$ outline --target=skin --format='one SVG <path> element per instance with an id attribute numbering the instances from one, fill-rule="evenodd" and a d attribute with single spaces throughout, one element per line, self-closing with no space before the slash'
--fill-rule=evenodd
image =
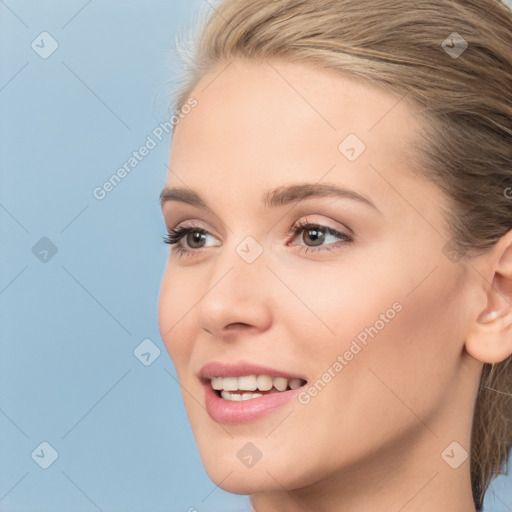
<path id="1" fill-rule="evenodd" d="M 442 249 L 451 237 L 441 212 L 451 204 L 438 187 L 412 173 L 412 139 L 421 129 L 412 106 L 382 90 L 334 72 L 280 61 L 260 63 L 235 60 L 204 77 L 191 94 L 199 103 L 175 128 L 167 187 L 184 186 L 198 192 L 209 206 L 206 210 L 179 202 L 164 202 L 162 210 L 168 230 L 187 223 L 209 231 L 203 245 L 185 237 L 180 242 L 192 255 L 180 257 L 172 246 L 160 290 L 159 328 L 180 382 L 188 417 L 207 473 L 214 483 L 229 492 L 250 495 L 256 512 L 329 511 L 473 512 L 469 462 L 461 449 L 469 451 L 472 414 L 483 362 L 499 362 L 512 353 L 511 323 L 512 230 L 488 253 L 468 261 L 450 259 Z M 366 327 L 372 326 L 397 302 L 403 307 L 306 405 L 295 400 L 262 418 L 245 424 L 218 425 L 205 411 L 203 389 L 196 374 L 207 361 L 237 362 L 248 361 L 306 375 L 309 387 L 323 375 Z M 264 191 L 294 182 L 334 183 L 369 197 L 379 210 L 346 198 L 313 198 L 274 209 L 262 205 Z M 353 241 L 340 247 L 338 239 L 326 233 L 322 251 L 303 253 L 301 249 L 317 246 L 306 230 L 288 236 L 289 227 L 305 220 L 353 234 Z M 352 163 L 337 148 L 348 134 L 357 134 L 367 149 Z M 235 250 L 248 235 L 257 240 L 264 252 L 248 265 Z M 262 457 L 251 469 L 242 464 L 236 453 L 249 441 L 261 451 Z M 461 445 L 451 452 L 460 465 L 455 470 L 440 456 L 453 441 Z M 500 317 L 489 322 L 494 310 Z"/>

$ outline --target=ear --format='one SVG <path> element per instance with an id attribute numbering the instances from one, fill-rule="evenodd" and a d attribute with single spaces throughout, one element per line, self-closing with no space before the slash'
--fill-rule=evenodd
<path id="1" fill-rule="evenodd" d="M 503 361 L 512 354 L 512 229 L 498 241 L 490 252 L 478 258 L 478 264 L 472 268 L 480 274 L 480 285 L 484 293 L 485 307 L 479 306 L 470 326 L 465 345 L 467 352 L 474 358 L 485 363 L 497 363 Z"/>

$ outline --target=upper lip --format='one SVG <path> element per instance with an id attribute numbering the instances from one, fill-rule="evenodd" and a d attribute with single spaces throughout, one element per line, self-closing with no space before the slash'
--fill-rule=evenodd
<path id="1" fill-rule="evenodd" d="M 200 370 L 198 375 L 201 380 L 209 380 L 214 377 L 236 377 L 252 375 L 267 375 L 273 377 L 284 377 L 289 379 L 298 378 L 307 381 L 307 379 L 302 375 L 292 373 L 272 367 L 263 366 L 242 361 L 236 364 L 230 364 L 213 361 L 204 365 Z"/>

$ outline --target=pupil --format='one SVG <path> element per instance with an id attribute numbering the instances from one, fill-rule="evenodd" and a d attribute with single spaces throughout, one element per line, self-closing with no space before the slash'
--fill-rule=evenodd
<path id="1" fill-rule="evenodd" d="M 198 232 L 195 232 L 188 234 L 191 235 L 194 243 L 197 242 L 199 243 L 203 237 L 203 234 Z M 189 245 L 192 245 L 193 247 L 193 243 Z"/>
<path id="2" fill-rule="evenodd" d="M 317 235 L 322 232 L 316 229 L 309 229 L 308 231 L 307 229 L 308 237 L 312 238 L 311 237 L 310 234 L 313 233 L 314 233 L 313 238 L 318 237 L 316 236 L 320 237 L 316 240 L 313 240 L 313 244 L 314 243 L 317 245 L 321 245 L 325 235 Z"/>

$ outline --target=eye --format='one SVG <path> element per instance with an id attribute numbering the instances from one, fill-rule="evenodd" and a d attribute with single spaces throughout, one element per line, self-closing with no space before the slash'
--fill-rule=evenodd
<path id="1" fill-rule="evenodd" d="M 294 225 L 287 234 L 296 237 L 303 232 L 306 236 L 305 240 L 309 240 L 312 245 L 299 245 L 299 250 L 304 252 L 313 251 L 332 251 L 333 247 L 343 246 L 347 245 L 353 241 L 352 236 L 331 227 L 313 223 L 305 222 Z M 189 256 L 202 251 L 206 246 L 202 245 L 209 234 L 209 232 L 197 226 L 179 226 L 176 228 L 169 230 L 167 236 L 163 238 L 165 243 L 176 246 L 175 250 L 180 256 Z M 324 247 L 324 242 L 328 236 L 338 239 L 339 243 L 331 243 Z M 182 239 L 186 241 L 187 246 L 183 246 Z"/>
<path id="2" fill-rule="evenodd" d="M 302 238 L 304 241 L 308 241 L 312 243 L 312 245 L 300 245 L 300 250 L 306 253 L 312 251 L 332 251 L 333 247 L 345 246 L 354 241 L 353 238 L 347 234 L 331 227 L 313 223 L 305 222 L 295 225 L 290 229 L 289 234 L 296 236 L 303 233 Z M 326 241 L 326 236 L 330 236 L 340 241 L 337 243 L 331 243 L 326 246 L 322 245 Z"/>
<path id="3" fill-rule="evenodd" d="M 163 241 L 170 245 L 176 245 L 176 252 L 181 256 L 185 255 L 187 256 L 201 251 L 205 247 L 201 245 L 210 233 L 203 229 L 196 226 L 177 226 L 179 227 L 169 230 Z M 184 237 L 190 248 L 184 247 L 181 241 Z M 200 247 L 195 247 L 197 243 Z"/>

